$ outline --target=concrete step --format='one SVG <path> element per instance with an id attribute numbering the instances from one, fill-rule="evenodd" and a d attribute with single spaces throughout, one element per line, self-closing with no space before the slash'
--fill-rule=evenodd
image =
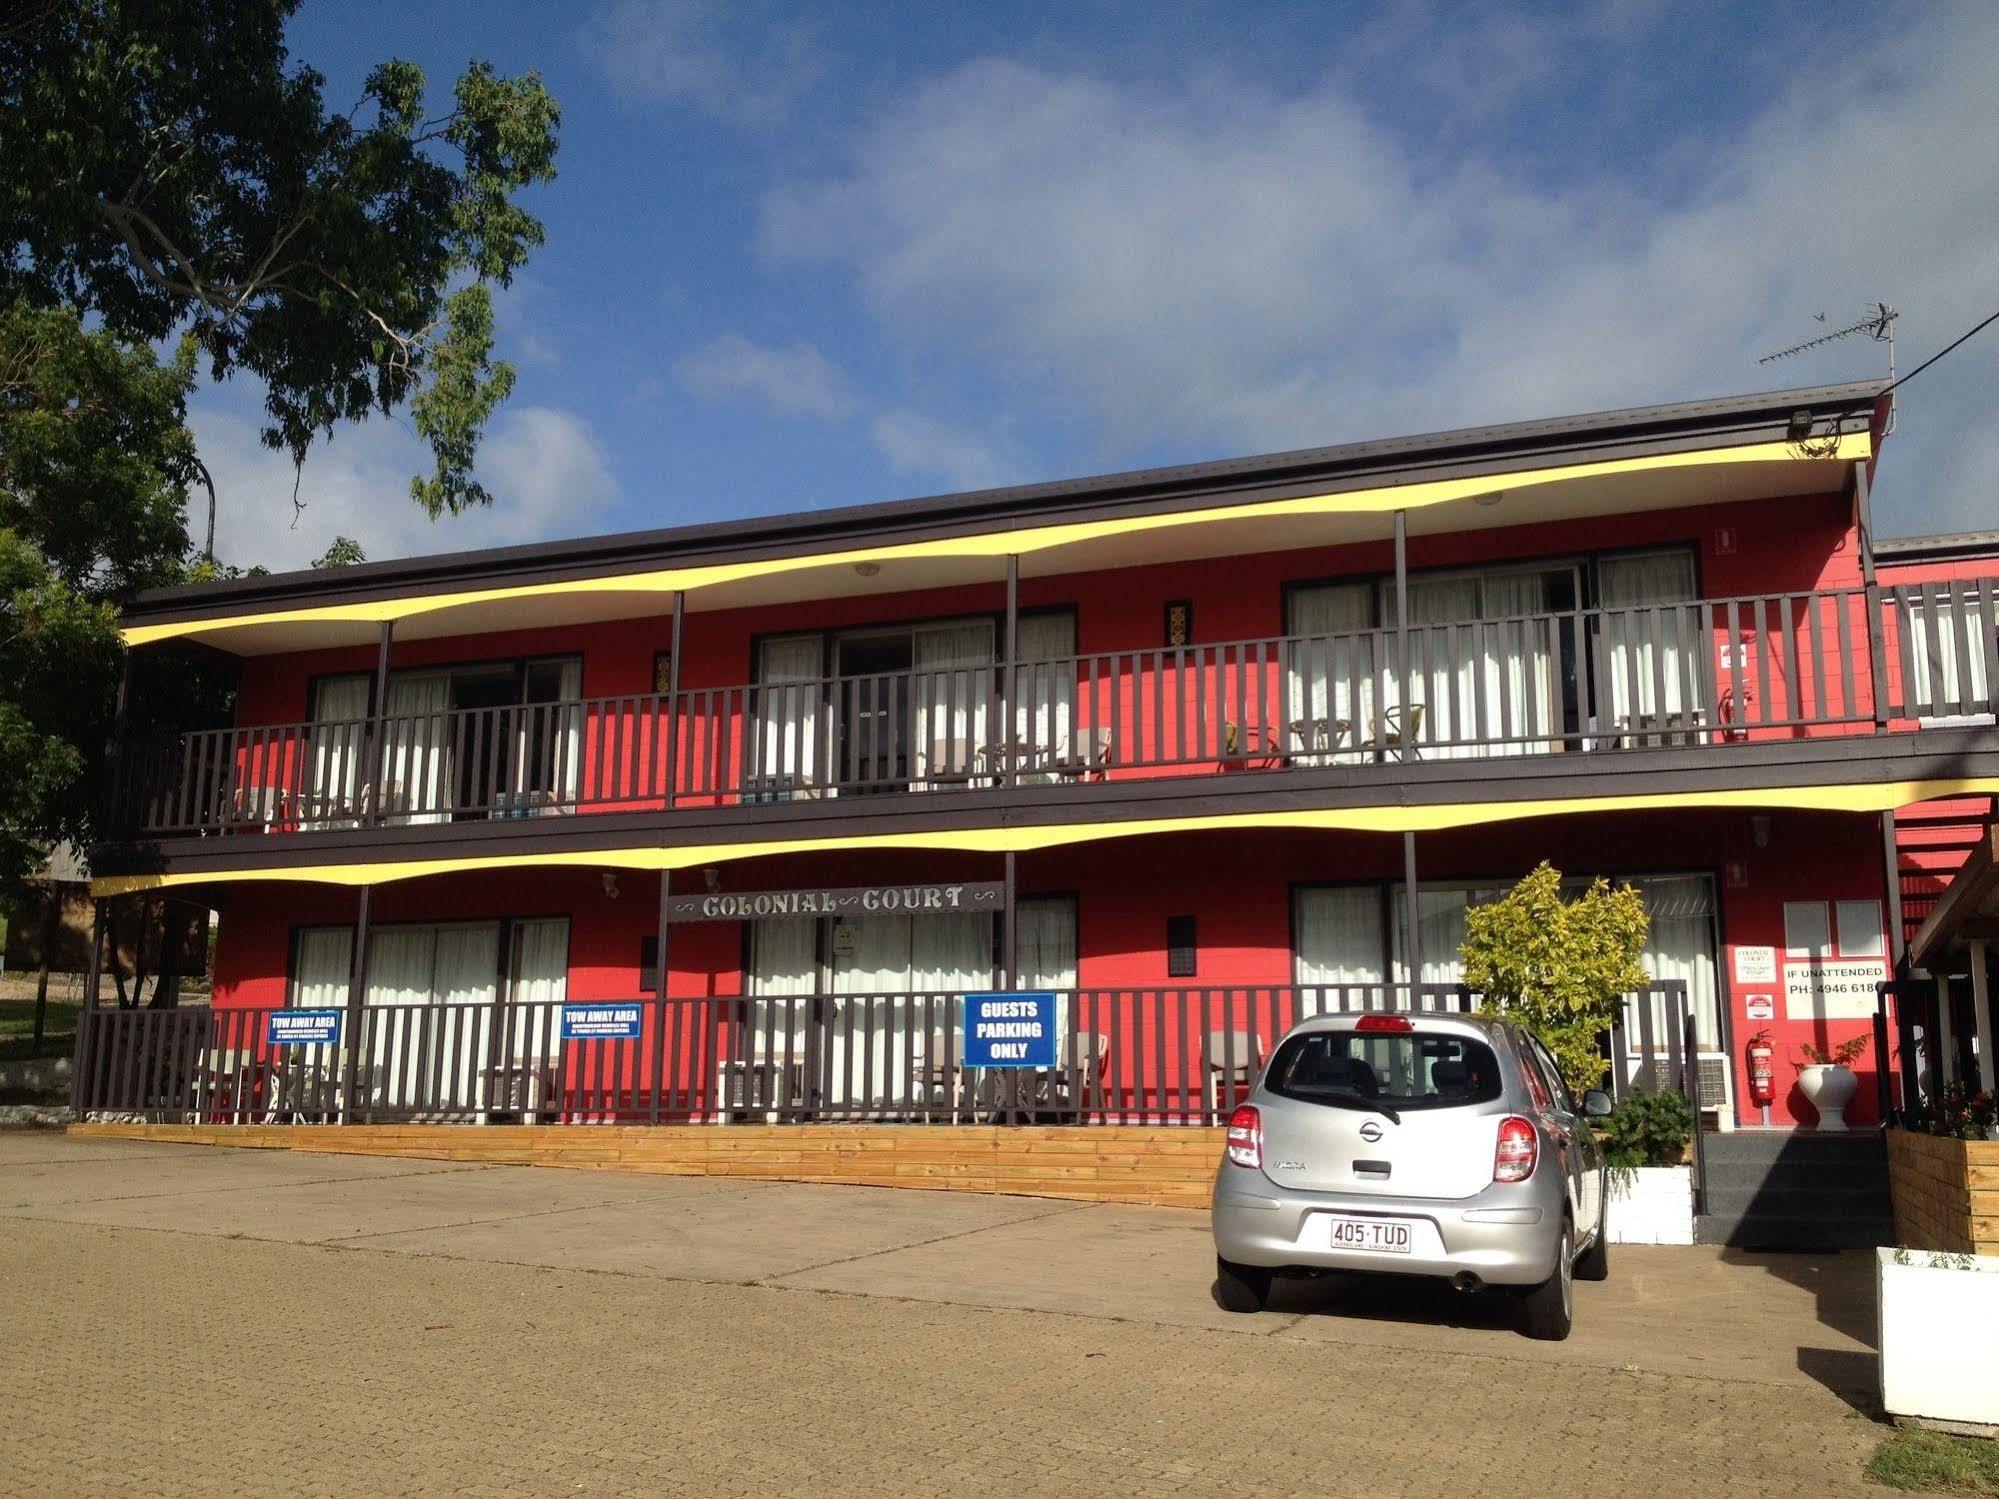
<path id="1" fill-rule="evenodd" d="M 1858 1164 L 1877 1161 L 1885 1167 L 1885 1142 L 1879 1133 L 1872 1131 L 1843 1134 L 1824 1134 L 1808 1131 L 1742 1131 L 1713 1133 L 1702 1136 L 1703 1152 L 1711 1168 L 1715 1163 L 1782 1162 Z"/>
<path id="2" fill-rule="evenodd" d="M 1757 1213 L 1835 1221 L 1856 1217 L 1877 1217 L 1892 1214 L 1892 1201 L 1886 1190 L 1795 1187 L 1779 1183 L 1717 1187 L 1710 1178 L 1704 1206 L 1713 1214 Z"/>
<path id="3" fill-rule="evenodd" d="M 1706 1179 L 1710 1192 L 1754 1188 L 1765 1185 L 1797 1189 L 1853 1190 L 1887 1192 L 1885 1163 L 1877 1167 L 1869 1163 L 1848 1161 L 1793 1160 L 1765 1161 L 1717 1160 L 1711 1154 L 1706 1161 Z"/>
<path id="4" fill-rule="evenodd" d="M 1891 1245 L 1896 1241 L 1892 1218 L 1885 1216 L 1855 1217 L 1837 1221 L 1763 1213 L 1707 1214 L 1696 1219 L 1696 1241 L 1703 1244 L 1726 1245 L 1749 1249 L 1792 1251 L 1823 1251 Z"/>

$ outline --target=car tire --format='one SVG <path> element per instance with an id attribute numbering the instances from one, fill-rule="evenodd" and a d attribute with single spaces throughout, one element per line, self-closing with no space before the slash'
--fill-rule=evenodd
<path id="1" fill-rule="evenodd" d="M 1607 1207 L 1600 1215 L 1596 1238 L 1590 1249 L 1577 1259 L 1573 1271 L 1574 1279 L 1581 1281 L 1601 1282 L 1609 1279 Z"/>
<path id="2" fill-rule="evenodd" d="M 1573 1318 L 1574 1233 L 1572 1224 L 1565 1216 L 1557 1249 L 1557 1263 L 1555 1271 L 1546 1282 L 1528 1289 L 1522 1296 L 1523 1330 L 1527 1337 L 1544 1341 L 1563 1341 L 1570 1335 Z"/>
<path id="3" fill-rule="evenodd" d="M 1267 1268 L 1237 1264 L 1218 1256 L 1216 1262 L 1215 1299 L 1224 1310 L 1236 1313 L 1256 1313 L 1267 1306 L 1272 1280 L 1272 1271 Z"/>

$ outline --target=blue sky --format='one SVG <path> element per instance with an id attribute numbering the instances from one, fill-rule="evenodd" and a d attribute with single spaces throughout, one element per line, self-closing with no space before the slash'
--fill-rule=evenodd
<path id="1" fill-rule="evenodd" d="M 201 395 L 195 424 L 222 494 L 218 552 L 233 562 L 302 566 L 340 531 L 381 557 L 740 516 L 1879 374 L 1887 350 L 1858 338 L 1815 356 L 1758 368 L 1755 358 L 1886 300 L 1898 308 L 1904 370 L 1999 305 L 1999 6 L 1546 4 L 1512 6 L 1288 4 L 785 5 L 732 0 L 507 5 L 306 1 L 290 39 L 342 100 L 382 57 L 417 60 L 440 92 L 471 57 L 543 73 L 564 109 L 558 181 L 531 196 L 549 240 L 501 306 L 501 342 L 520 380 L 481 457 L 494 509 L 431 526 L 405 497 L 416 445 L 393 421 L 343 430 L 307 462 L 294 521 L 290 464 L 256 447 L 258 392 L 239 384 Z M 1877 491 L 1886 531 L 1999 526 L 1999 328 L 1910 385 Z"/>

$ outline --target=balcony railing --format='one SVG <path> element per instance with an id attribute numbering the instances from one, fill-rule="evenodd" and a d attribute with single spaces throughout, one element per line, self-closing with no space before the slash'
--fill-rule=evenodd
<path id="1" fill-rule="evenodd" d="M 172 835 L 355 827 L 1111 781 L 1160 776 L 1704 746 L 1815 735 L 1913 730 L 1927 722 L 1990 716 L 1999 705 L 1998 579 L 1890 589 L 1851 589 L 1637 606 L 1096 654 L 1004 665 L 982 664 L 629 696 L 210 731 L 125 745 L 110 820 L 121 833 Z"/>
<path id="2" fill-rule="evenodd" d="M 198 1123 L 427 1122 L 697 1123 L 848 1121 L 1216 1124 L 1247 1096 L 1276 1042 L 1299 1019 L 1342 1010 L 1475 1010 L 1477 999 L 1457 987 L 1395 985 L 1214 985 L 1195 988 L 1082 988 L 1058 994 L 1057 1066 L 1049 1069 L 975 1069 L 962 1064 L 963 996 L 944 992 L 805 997 L 643 998 L 626 1002 L 640 1017 L 636 1038 L 564 1039 L 560 1002 L 363 1005 L 355 1026 L 322 1045 L 272 1042 L 269 1008 L 93 1009 L 81 1019 L 72 1102 L 79 1113 Z M 1625 1022 L 1607 1042 L 1612 1086 L 1694 1089 L 1686 985 L 1668 981 L 1627 1001 Z"/>

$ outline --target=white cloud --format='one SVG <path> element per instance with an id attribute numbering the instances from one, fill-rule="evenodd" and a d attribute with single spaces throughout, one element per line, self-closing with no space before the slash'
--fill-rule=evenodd
<path id="1" fill-rule="evenodd" d="M 304 509 L 293 511 L 294 471 L 289 456 L 261 446 L 256 418 L 230 391 L 208 395 L 191 415 L 200 450 L 217 488 L 216 553 L 220 561 L 281 571 L 310 566 L 337 534 L 355 538 L 371 561 L 592 533 L 618 493 L 589 425 L 570 413 L 546 407 L 503 408 L 491 424 L 481 452 L 478 474 L 494 497 L 492 506 L 432 523 L 409 496 L 409 479 L 425 468 L 426 448 L 401 426 L 378 421 L 345 427 L 310 451 L 296 493 Z M 189 530 L 199 538 L 206 498 L 197 490 Z"/>
<path id="2" fill-rule="evenodd" d="M 1017 477 L 1017 465 L 1004 459 L 985 438 L 912 410 L 894 410 L 881 413 L 871 422 L 871 437 L 895 472 L 934 475 L 956 491 L 998 486 Z"/>
<path id="3" fill-rule="evenodd" d="M 590 43 L 614 85 L 632 96 L 696 110 L 733 125 L 762 129 L 782 124 L 798 97 L 816 76 L 814 38 L 806 28 L 796 25 L 756 24 L 759 40 L 754 47 L 737 47 L 728 33 L 733 22 L 737 34 L 763 19 L 760 7 L 745 5 L 722 6 L 707 0 L 621 0 L 600 14 L 591 28 Z"/>
<path id="4" fill-rule="evenodd" d="M 844 374 L 812 344 L 800 341 L 783 348 L 757 344 L 733 330 L 684 356 L 676 366 L 676 375 L 684 388 L 709 399 L 749 398 L 779 416 L 837 420 L 852 413 L 857 401 Z"/>
<path id="5" fill-rule="evenodd" d="M 1989 83 L 1999 56 L 1999 8 L 1915 8 L 1877 44 L 1847 48 L 1836 34 L 1798 39 L 1787 85 L 1747 122 L 1655 147 L 1695 193 L 1654 191 L 1644 153 L 1610 149 L 1592 171 L 1530 175 L 1489 144 L 1442 154 L 1394 133 L 1337 80 L 1288 96 L 1249 81 L 1169 90 L 990 59 L 958 69 L 889 104 L 838 171 L 788 182 L 766 196 L 760 239 L 772 257 L 846 267 L 883 326 L 925 358 L 975 357 L 1000 375 L 1017 406 L 1079 419 L 1111 452 L 1164 444 L 1185 455 L 1297 445 L 1882 373 L 1882 350 L 1850 342 L 1812 360 L 1758 368 L 1755 355 L 1809 334 L 1816 310 L 1844 319 L 1877 296 L 1901 307 L 1903 369 L 1999 304 L 1991 247 L 1999 236 L 1999 149 Z M 1911 386 L 1879 492 L 1891 528 L 1991 524 L 1985 498 L 1999 483 L 1999 445 L 1986 394 L 1999 374 L 1999 337 L 1990 337 Z"/>

